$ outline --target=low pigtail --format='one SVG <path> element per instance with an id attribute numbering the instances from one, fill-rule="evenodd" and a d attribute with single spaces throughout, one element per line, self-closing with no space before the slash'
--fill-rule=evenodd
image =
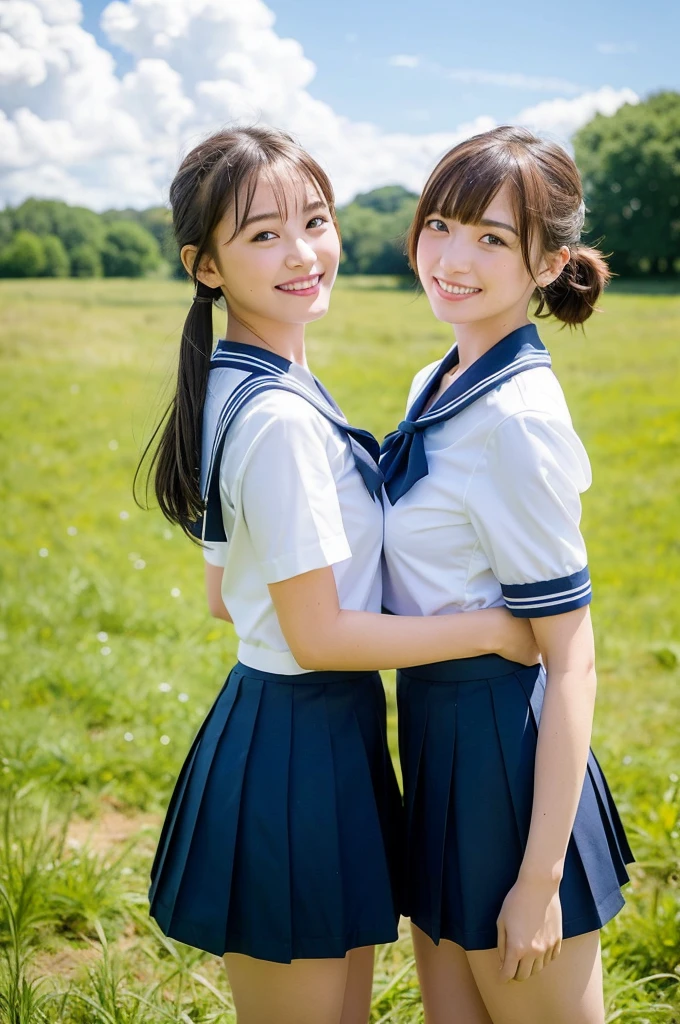
<path id="1" fill-rule="evenodd" d="M 535 314 L 538 318 L 552 315 L 562 322 L 571 326 L 579 325 L 587 320 L 596 308 L 596 304 L 611 276 L 609 268 L 603 255 L 599 250 L 579 244 L 572 246 L 572 255 L 559 277 L 547 287 L 538 289 L 539 301 Z"/>
<path id="2" fill-rule="evenodd" d="M 177 524 L 191 537 L 190 526 L 202 512 L 203 504 L 200 488 L 201 443 L 203 410 L 213 344 L 213 330 L 212 313 L 213 302 L 222 298 L 221 288 L 211 289 L 197 281 L 195 295 L 183 328 L 179 356 L 176 391 L 163 420 L 150 440 L 140 462 L 140 468 L 159 431 L 163 426 L 160 441 L 149 464 L 148 479 L 153 475 L 155 494 L 161 511 L 169 521 Z"/>

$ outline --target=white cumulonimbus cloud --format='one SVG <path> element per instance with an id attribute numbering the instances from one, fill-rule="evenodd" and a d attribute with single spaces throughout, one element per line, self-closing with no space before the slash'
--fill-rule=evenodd
<path id="1" fill-rule="evenodd" d="M 279 37 L 274 28 L 274 15 L 261 0 L 115 0 L 104 9 L 101 26 L 109 41 L 132 55 L 133 69 L 119 77 L 112 54 L 82 28 L 82 9 L 78 0 L 2 0 L 0 7 L 0 203 L 16 204 L 29 195 L 61 198 L 95 208 L 156 205 L 166 201 L 168 185 L 181 156 L 197 139 L 231 120 L 271 122 L 293 133 L 329 170 L 341 202 L 380 184 L 398 182 L 418 190 L 436 159 L 456 141 L 495 125 L 493 117 L 481 117 L 452 131 L 422 134 L 385 132 L 372 124 L 352 121 L 315 98 L 309 88 L 317 71 L 296 40 Z M 625 102 L 638 102 L 632 90 L 604 88 L 565 99 L 553 99 L 521 112 L 514 120 L 565 140 L 597 111 L 610 114 Z M 393 62 L 415 69 L 415 58 Z"/>

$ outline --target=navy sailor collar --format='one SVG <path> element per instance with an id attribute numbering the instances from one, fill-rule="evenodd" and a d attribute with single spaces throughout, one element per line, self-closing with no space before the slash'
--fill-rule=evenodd
<path id="1" fill-rule="evenodd" d="M 455 344 L 431 373 L 411 404 L 405 420 L 400 423 L 396 431 L 388 435 L 382 445 L 381 467 L 385 477 L 385 490 L 392 505 L 420 479 L 427 475 L 428 471 L 423 435 L 427 427 L 446 421 L 517 374 L 538 367 L 551 367 L 550 355 L 540 339 L 535 324 L 527 324 L 510 333 L 474 362 L 436 401 L 427 412 L 423 412 L 429 398 L 436 392 L 443 375 L 452 369 L 459 361 L 458 350 Z"/>
<path id="2" fill-rule="evenodd" d="M 346 422 L 346 417 L 327 389 L 311 372 L 308 368 L 294 363 L 275 352 L 250 344 L 219 339 L 211 358 L 211 369 L 228 367 L 242 370 L 251 374 L 265 375 L 283 377 L 289 374 L 292 367 L 296 367 L 309 375 L 318 390 L 336 415 Z M 309 387 L 308 383 L 296 375 L 291 375 L 290 382 L 296 390 L 300 390 L 307 399 L 313 399 L 312 405 L 318 403 L 319 395 Z"/>
<path id="3" fill-rule="evenodd" d="M 454 345 L 435 368 L 416 397 L 407 414 L 407 420 L 441 421 L 441 413 L 448 419 L 501 383 L 520 372 L 538 365 L 551 367 L 550 355 L 540 339 L 535 325 L 530 323 L 513 331 L 494 345 L 453 382 L 423 416 L 422 411 L 431 395 L 439 385 L 441 378 L 459 363 L 458 346 Z"/>
<path id="4" fill-rule="evenodd" d="M 288 372 L 292 364 L 289 360 L 272 351 L 250 344 L 220 339 L 213 352 L 210 365 L 215 368 L 221 365 L 237 368 L 241 364 L 243 369 L 252 372 Z"/>
<path id="5" fill-rule="evenodd" d="M 217 418 L 210 452 L 206 450 L 202 459 L 201 488 L 204 504 L 204 511 L 192 528 L 193 533 L 208 541 L 226 541 L 221 509 L 219 486 L 219 469 L 229 429 L 239 412 L 256 396 L 272 389 L 286 391 L 304 398 L 326 418 L 341 430 L 349 446 L 357 469 L 370 495 L 380 500 L 383 477 L 378 465 L 379 444 L 372 434 L 350 424 L 330 394 L 316 377 L 309 373 L 316 387 L 288 372 L 294 364 L 276 353 L 252 345 L 220 340 L 211 358 L 211 369 L 230 368 L 246 371 L 246 375 L 236 386 L 226 400 Z"/>

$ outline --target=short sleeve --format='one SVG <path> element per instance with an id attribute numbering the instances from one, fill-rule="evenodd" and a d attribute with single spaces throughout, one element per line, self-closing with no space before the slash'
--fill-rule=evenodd
<path id="1" fill-rule="evenodd" d="M 250 535 L 252 546 L 267 583 L 274 583 L 350 558 L 351 552 L 344 528 L 337 490 L 326 447 L 327 427 L 319 413 L 303 398 L 280 391 L 270 391 L 267 397 L 268 418 L 247 451 L 242 471 L 241 498 L 243 514 Z"/>
<path id="2" fill-rule="evenodd" d="M 222 567 L 226 565 L 228 547 L 228 543 L 224 542 L 214 542 L 205 542 L 203 548 L 203 553 L 205 561 L 213 566 Z"/>
<path id="3" fill-rule="evenodd" d="M 506 418 L 492 433 L 467 488 L 466 507 L 480 543 L 499 582 L 507 608 L 517 617 L 540 617 L 564 613 L 588 604 L 591 600 L 591 588 L 585 544 L 580 531 L 581 504 L 580 495 L 591 483 L 590 465 L 583 446 L 569 423 L 542 413 L 525 412 Z"/>

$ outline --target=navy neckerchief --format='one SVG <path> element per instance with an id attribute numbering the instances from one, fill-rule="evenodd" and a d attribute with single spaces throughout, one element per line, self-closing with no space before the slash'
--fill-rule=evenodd
<path id="1" fill-rule="evenodd" d="M 226 541 L 222 517 L 219 489 L 219 470 L 228 430 L 239 412 L 257 395 L 269 390 L 283 390 L 303 397 L 324 416 L 341 429 L 348 439 L 356 466 L 369 493 L 379 498 L 383 480 L 378 464 L 380 448 L 377 440 L 367 431 L 351 426 L 337 404 L 319 381 L 313 378 L 323 397 L 289 373 L 291 362 L 279 355 L 250 345 L 220 340 L 211 358 L 211 370 L 227 367 L 245 371 L 249 374 L 235 388 L 225 403 L 219 415 L 202 488 L 205 512 L 192 526 L 192 532 L 203 540 L 217 542 Z"/>
<path id="2" fill-rule="evenodd" d="M 512 332 L 496 344 L 470 366 L 437 400 L 426 413 L 422 413 L 429 398 L 435 393 L 444 374 L 452 369 L 459 361 L 457 346 L 453 347 L 428 377 L 396 431 L 388 434 L 382 445 L 380 465 L 385 478 L 385 491 L 392 506 L 419 480 L 429 473 L 424 444 L 424 432 L 430 426 L 446 421 L 486 394 L 517 374 L 536 367 L 551 367 L 550 355 L 540 340 L 534 324 L 529 324 Z"/>

